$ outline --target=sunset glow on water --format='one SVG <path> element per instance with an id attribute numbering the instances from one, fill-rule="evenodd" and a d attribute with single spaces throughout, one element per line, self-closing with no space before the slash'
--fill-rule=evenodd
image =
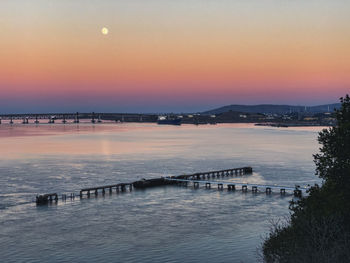
<path id="1" fill-rule="evenodd" d="M 121 261 L 138 262 L 141 257 L 143 262 L 201 262 L 205 261 L 228 262 L 239 260 L 246 262 L 256 261 L 256 249 L 261 243 L 261 236 L 269 230 L 269 219 L 288 215 L 288 203 L 292 197 L 289 193 L 282 198 L 278 192 L 268 197 L 264 192 L 257 194 L 225 191 L 187 188 L 173 186 L 156 188 L 116 195 L 107 194 L 103 197 L 63 202 L 50 206 L 38 207 L 32 202 L 38 193 L 77 193 L 80 188 L 134 181 L 143 178 L 151 178 L 246 166 L 253 166 L 254 174 L 224 179 L 237 182 L 284 185 L 288 186 L 313 184 L 318 181 L 314 174 L 312 155 L 319 148 L 316 139 L 319 128 L 279 128 L 257 127 L 251 124 L 243 124 L 160 126 L 153 124 L 83 124 L 0 125 L 0 132 L 0 227 L 0 245 L 4 262 L 34 262 L 43 261 L 64 262 L 68 260 L 79 261 L 95 261 L 118 257 Z M 36 251 L 37 247 L 41 247 L 39 255 Z M 198 250 L 202 253 L 194 254 Z"/>

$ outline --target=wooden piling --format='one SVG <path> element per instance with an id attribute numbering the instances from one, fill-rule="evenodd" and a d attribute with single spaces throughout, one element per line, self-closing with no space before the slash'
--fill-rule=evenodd
<path id="1" fill-rule="evenodd" d="M 37 195 L 36 198 L 36 204 L 39 205 L 44 205 L 49 203 L 49 202 L 51 203 L 53 201 L 57 202 L 58 201 L 58 197 L 57 193 L 53 193 L 51 194 Z"/>
<path id="2" fill-rule="evenodd" d="M 244 168 L 244 173 L 247 174 L 251 174 L 253 171 L 252 167 L 244 167 L 243 170 Z"/>
<path id="3" fill-rule="evenodd" d="M 233 184 L 229 184 L 228 187 L 229 192 L 230 191 L 234 191 L 235 189 L 235 185 Z"/>

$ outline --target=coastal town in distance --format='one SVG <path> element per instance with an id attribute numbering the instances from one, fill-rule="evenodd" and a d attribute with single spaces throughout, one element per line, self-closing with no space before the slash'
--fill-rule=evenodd
<path id="1" fill-rule="evenodd" d="M 274 105 L 231 105 L 218 108 L 207 111 L 192 113 L 100 113 L 96 112 L 86 113 L 82 112 L 68 113 L 29 113 L 7 114 L 0 114 L 0 123 L 19 123 L 26 124 L 33 123 L 37 124 L 42 123 L 77 123 L 81 120 L 89 120 L 93 123 L 99 123 L 103 121 L 114 121 L 118 123 L 127 122 L 143 122 L 163 124 L 172 124 L 176 125 L 185 124 L 192 124 L 196 125 L 224 123 L 256 123 L 256 125 L 279 127 L 312 126 L 333 126 L 336 122 L 334 111 L 340 107 L 340 103 L 307 107 L 309 106 Z"/>

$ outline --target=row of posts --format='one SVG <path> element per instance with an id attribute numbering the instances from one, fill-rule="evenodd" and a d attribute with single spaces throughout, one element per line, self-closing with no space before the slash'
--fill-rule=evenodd
<path id="1" fill-rule="evenodd" d="M 112 194 L 113 188 L 114 187 L 108 187 L 104 188 L 97 188 L 89 190 L 81 190 L 79 194 L 81 199 L 83 196 L 83 192 L 86 192 L 87 197 L 90 197 L 91 195 L 91 191 L 93 192 L 95 196 L 98 196 L 98 190 L 101 189 L 102 189 L 102 195 L 105 195 L 106 191 L 106 189 L 108 189 L 110 194 Z M 126 185 L 120 185 L 120 191 L 118 186 L 115 186 L 116 192 L 122 191 L 122 192 L 126 191 Z M 128 184 L 130 192 L 131 190 L 132 192 L 132 184 Z"/>
<path id="2" fill-rule="evenodd" d="M 232 175 L 241 175 L 246 173 L 244 169 L 246 168 L 241 168 L 243 169 L 238 169 L 228 170 L 216 172 L 206 173 L 200 174 L 196 174 L 188 176 L 188 178 L 200 180 L 202 176 L 203 179 L 212 177 L 213 178 L 222 176 L 221 177 Z"/>
<path id="3" fill-rule="evenodd" d="M 233 184 L 228 184 L 227 187 L 228 191 L 234 191 L 236 190 L 236 186 Z M 301 197 L 302 193 L 303 192 L 299 189 L 295 189 L 294 192 L 294 196 L 299 197 Z M 268 194 L 272 194 L 272 190 L 271 187 L 266 187 L 265 191 L 267 195 Z M 224 189 L 224 185 L 222 183 L 217 183 L 219 191 Z M 249 190 L 248 189 L 247 185 L 242 185 L 242 192 L 246 192 Z M 193 183 L 193 187 L 195 188 L 199 188 L 199 183 L 201 182 L 195 181 Z M 257 193 L 258 191 L 258 187 L 256 186 L 252 186 L 252 191 L 253 193 Z M 286 193 L 286 189 L 285 188 L 281 188 L 280 190 L 280 194 L 283 195 L 287 194 Z M 206 189 L 210 189 L 211 187 L 211 183 L 207 182 L 205 182 L 205 187 Z M 184 186 L 186 186 L 188 185 L 188 181 L 184 181 L 182 182 L 180 181 L 179 183 Z"/>
<path id="4" fill-rule="evenodd" d="M 129 190 L 132 191 L 132 184 L 119 184 L 121 185 L 116 185 L 114 186 L 97 188 L 87 189 L 82 189 L 79 194 L 79 197 L 82 198 L 83 196 L 83 192 L 87 192 L 87 197 L 90 197 L 91 193 L 89 192 L 93 191 L 96 197 L 98 194 L 98 190 L 102 190 L 102 195 L 105 195 L 106 191 L 106 189 L 109 189 L 109 193 L 112 194 L 113 187 L 114 188 L 116 188 L 116 192 L 118 193 L 120 187 L 120 191 L 125 192 L 128 186 Z M 58 200 L 58 196 L 55 192 L 54 194 L 36 195 L 36 203 L 39 205 L 50 203 L 54 201 L 57 202 Z M 74 200 L 76 196 L 74 192 L 68 195 L 63 193 L 61 197 L 62 201 L 66 201 L 68 197 L 70 200 Z"/>

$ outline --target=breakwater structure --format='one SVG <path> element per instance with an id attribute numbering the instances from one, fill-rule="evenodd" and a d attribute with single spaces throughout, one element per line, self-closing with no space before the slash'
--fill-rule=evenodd
<path id="1" fill-rule="evenodd" d="M 199 188 L 201 184 L 205 185 L 205 188 L 211 188 L 212 185 L 217 185 L 218 190 L 224 190 L 225 186 L 228 191 L 240 190 L 243 192 L 247 192 L 250 188 L 252 193 L 256 193 L 262 189 L 264 189 L 265 194 L 271 194 L 273 190 L 278 190 L 281 195 L 286 194 L 286 191 L 292 191 L 296 197 L 300 197 L 302 195 L 302 191 L 307 189 L 298 187 L 300 186 L 292 187 L 272 185 L 251 184 L 236 182 L 222 181 L 223 178 L 231 176 L 241 176 L 254 173 L 252 167 L 243 167 L 241 168 L 236 168 L 206 172 L 201 172 L 187 175 L 185 174 L 176 176 L 172 176 L 149 179 L 144 179 L 129 183 L 122 183 L 86 188 L 81 189 L 78 194 L 73 193 L 61 195 L 61 200 L 65 201 L 68 199 L 75 200 L 75 198 L 89 198 L 92 196 L 104 195 L 107 193 L 111 194 L 114 192 L 118 193 L 120 192 L 131 191 L 134 189 L 143 189 L 152 187 L 169 185 L 186 186 L 193 186 L 193 188 Z M 59 196 L 56 192 L 50 194 L 36 195 L 36 204 L 41 205 L 59 201 Z"/>

